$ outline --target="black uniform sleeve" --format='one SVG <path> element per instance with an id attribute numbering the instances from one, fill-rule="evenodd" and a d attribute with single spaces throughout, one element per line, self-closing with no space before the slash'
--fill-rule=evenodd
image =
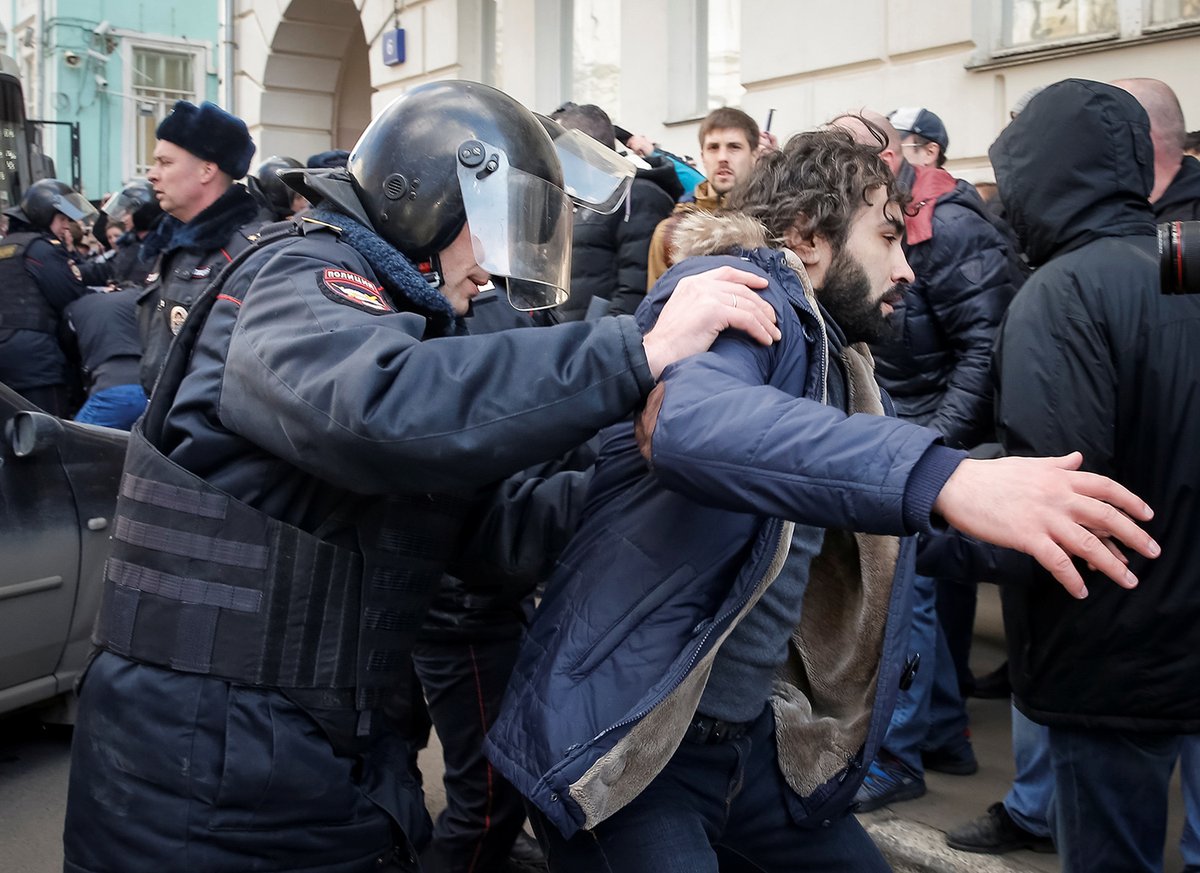
<path id="1" fill-rule="evenodd" d="M 72 264 L 62 246 L 55 241 L 47 239 L 38 239 L 31 242 L 25 256 L 25 268 L 49 304 L 61 315 L 69 304 L 87 292 L 77 269 L 72 269 Z"/>
<path id="2" fill-rule="evenodd" d="M 627 317 L 529 330 L 421 341 L 426 319 L 414 313 L 373 313 L 339 299 L 322 280 L 328 267 L 361 274 L 365 269 L 351 248 L 339 245 L 341 264 L 305 253 L 305 246 L 289 246 L 262 267 L 247 290 L 231 340 L 223 376 L 219 416 L 225 427 L 306 471 L 359 493 L 472 491 L 534 464 L 558 457 L 629 413 L 653 385 L 636 323 Z M 235 287 L 242 278 L 234 274 L 226 287 Z"/>

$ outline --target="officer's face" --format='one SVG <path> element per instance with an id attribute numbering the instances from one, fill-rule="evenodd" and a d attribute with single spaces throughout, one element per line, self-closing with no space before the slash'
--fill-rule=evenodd
<path id="1" fill-rule="evenodd" d="M 463 229 L 455 240 L 439 254 L 444 284 L 439 290 L 447 298 L 458 315 L 466 315 L 471 301 L 480 293 L 480 286 L 487 284 L 490 280 L 490 274 L 477 264 L 472 246 L 469 225 L 464 225 Z"/>
<path id="2" fill-rule="evenodd" d="M 207 198 L 207 185 L 217 171 L 215 165 L 196 156 L 173 143 L 159 140 L 154 151 L 154 163 L 147 175 L 163 211 L 184 222 L 188 222 L 202 211 L 210 202 Z"/>

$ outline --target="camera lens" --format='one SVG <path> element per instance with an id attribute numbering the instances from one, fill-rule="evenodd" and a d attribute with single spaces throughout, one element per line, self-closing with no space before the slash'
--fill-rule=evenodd
<path id="1" fill-rule="evenodd" d="M 1162 292 L 1168 294 L 1181 294 L 1200 293 L 1200 221 L 1176 221 L 1159 224 L 1158 229 L 1160 272 Z"/>

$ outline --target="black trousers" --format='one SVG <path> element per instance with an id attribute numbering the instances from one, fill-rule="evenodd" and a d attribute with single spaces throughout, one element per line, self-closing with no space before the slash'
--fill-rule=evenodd
<path id="1" fill-rule="evenodd" d="M 422 869 L 428 873 L 494 873 L 503 869 L 526 817 L 523 802 L 517 791 L 501 777 L 483 754 L 483 740 L 497 715 L 520 645 L 520 638 L 433 641 L 419 643 L 413 655 L 414 666 L 428 706 L 428 711 L 444 751 L 446 807 L 435 822 L 432 841 L 422 854 Z"/>

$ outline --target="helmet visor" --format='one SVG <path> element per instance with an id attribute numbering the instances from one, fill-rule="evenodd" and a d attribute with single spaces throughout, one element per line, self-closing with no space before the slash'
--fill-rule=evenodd
<path id="1" fill-rule="evenodd" d="M 52 202 L 54 210 L 63 214 L 72 220 L 81 222 L 86 225 L 93 223 L 98 216 L 98 212 L 93 205 L 80 194 L 73 192 L 56 194 Z"/>
<path id="2" fill-rule="evenodd" d="M 458 162 L 458 175 L 476 263 L 491 274 L 505 277 L 509 302 L 516 309 L 524 311 L 548 308 L 564 302 L 568 298 L 573 220 L 571 200 L 563 190 L 543 179 L 510 166 L 503 151 L 479 142 L 484 156 L 474 167 Z"/>
<path id="3" fill-rule="evenodd" d="M 130 189 L 126 188 L 112 194 L 102 205 L 101 209 L 112 221 L 122 221 L 129 215 L 148 202 L 142 190 L 136 189 L 138 194 L 131 194 Z"/>
<path id="4" fill-rule="evenodd" d="M 551 119 L 537 115 L 553 141 L 564 175 L 564 188 L 577 204 L 602 214 L 609 214 L 617 210 L 628 195 L 636 171 L 632 163 L 611 148 L 606 147 L 588 135 L 578 130 L 565 128 Z"/>

